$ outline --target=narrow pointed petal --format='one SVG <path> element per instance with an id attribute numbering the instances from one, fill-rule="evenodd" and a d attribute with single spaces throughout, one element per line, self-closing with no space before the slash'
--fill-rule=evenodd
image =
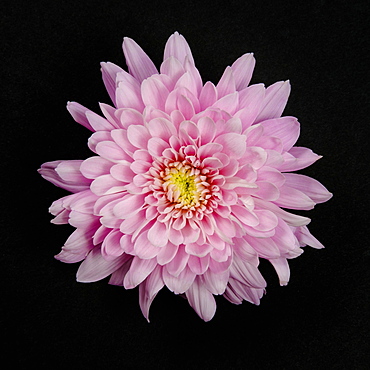
<path id="1" fill-rule="evenodd" d="M 89 122 L 86 117 L 86 112 L 90 110 L 86 108 L 80 104 L 75 102 L 68 102 L 67 105 L 67 109 L 75 121 L 85 127 L 91 131 L 95 131 L 94 129 Z"/>
<path id="2" fill-rule="evenodd" d="M 236 86 L 236 90 L 239 91 L 247 87 L 251 79 L 256 62 L 253 53 L 248 53 L 243 55 L 234 62 L 231 67 L 233 71 Z"/>
<path id="3" fill-rule="evenodd" d="M 116 65 L 112 63 L 108 62 L 106 63 L 102 62 L 101 65 L 101 69 L 103 81 L 107 91 L 113 103 L 116 104 L 116 77 L 118 73 L 123 72 L 123 69 Z"/>
<path id="4" fill-rule="evenodd" d="M 267 88 L 265 98 L 262 104 L 261 110 L 258 116 L 255 121 L 255 123 L 258 123 L 268 119 L 276 118 L 280 117 L 286 105 L 291 89 L 289 81 L 283 82 L 278 82 L 272 85 Z"/>
<path id="5" fill-rule="evenodd" d="M 140 82 L 158 72 L 154 64 L 148 56 L 138 44 L 133 40 L 131 38 L 125 37 L 123 43 L 123 51 L 126 59 L 126 63 L 129 69 L 130 74 L 132 75 Z"/>
<path id="6" fill-rule="evenodd" d="M 269 260 L 270 262 L 274 267 L 279 277 L 280 285 L 283 286 L 287 285 L 289 281 L 290 276 L 290 272 L 289 265 L 286 259 L 287 258 L 277 258 L 275 259 L 271 259 Z"/>
<path id="7" fill-rule="evenodd" d="M 179 60 L 181 64 L 185 64 L 185 58 L 188 57 L 190 62 L 194 65 L 194 60 L 189 46 L 185 39 L 182 35 L 177 32 L 175 32 L 168 40 L 165 46 L 164 55 L 164 60 L 172 56 Z"/>
<path id="8" fill-rule="evenodd" d="M 191 286 L 185 293 L 190 305 L 196 312 L 205 322 L 210 321 L 213 317 L 215 313 L 216 309 L 216 303 L 213 294 L 206 289 L 204 285 L 200 281 L 198 277 Z"/>
<path id="9" fill-rule="evenodd" d="M 108 261 L 104 259 L 100 251 L 100 247 L 96 247 L 90 252 L 80 266 L 77 273 L 77 282 L 94 282 L 102 279 L 108 276 L 116 270 L 121 267 L 126 260 L 126 256 L 122 255 L 112 260 Z"/>

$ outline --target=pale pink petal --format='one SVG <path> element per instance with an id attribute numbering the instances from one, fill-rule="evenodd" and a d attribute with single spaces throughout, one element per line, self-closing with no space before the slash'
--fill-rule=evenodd
<path id="1" fill-rule="evenodd" d="M 104 240 L 102 244 L 101 251 L 102 256 L 107 260 L 112 260 L 118 257 L 123 254 L 123 251 L 120 244 L 120 240 L 122 236 L 122 233 L 117 230 L 112 230 L 107 236 Z"/>
<path id="2" fill-rule="evenodd" d="M 216 87 L 218 94 L 218 99 L 235 92 L 236 90 L 236 85 L 234 77 L 232 68 L 227 66 L 221 78 Z"/>
<path id="3" fill-rule="evenodd" d="M 213 294 L 208 291 L 201 282 L 198 277 L 191 286 L 185 293 L 190 305 L 196 312 L 205 322 L 210 321 L 213 317 L 215 313 L 216 309 L 216 303 Z"/>
<path id="4" fill-rule="evenodd" d="M 187 264 L 189 257 L 189 255 L 185 252 L 185 248 L 184 245 L 180 245 L 177 252 L 176 256 L 166 265 L 166 268 L 169 273 L 174 276 L 178 276 L 183 270 Z"/>
<path id="5" fill-rule="evenodd" d="M 268 120 L 261 123 L 264 129 L 264 135 L 276 137 L 280 139 L 283 145 L 283 151 L 289 151 L 298 139 L 300 131 L 300 125 L 298 121 L 295 117 L 282 117 L 274 119 Z"/>
<path id="6" fill-rule="evenodd" d="M 220 273 L 215 273 L 209 269 L 203 274 L 204 283 L 208 291 L 209 291 L 213 294 L 217 295 L 222 294 L 225 292 L 229 277 L 230 274 L 228 270 L 225 271 Z"/>
<path id="7" fill-rule="evenodd" d="M 148 56 L 138 44 L 133 40 L 125 36 L 123 43 L 123 51 L 126 59 L 126 63 L 128 67 L 130 74 L 132 75 L 140 82 L 158 72 L 154 64 Z"/>
<path id="8" fill-rule="evenodd" d="M 246 137 L 243 135 L 238 134 L 234 133 L 227 133 L 217 137 L 214 141 L 219 144 L 223 145 L 223 152 L 231 157 L 239 158 L 243 156 L 245 154 L 246 150 Z"/>
<path id="9" fill-rule="evenodd" d="M 302 169 L 308 167 L 322 157 L 314 153 L 310 149 L 302 147 L 294 147 L 290 149 L 289 154 L 295 159 L 293 162 L 284 163 L 277 168 L 281 171 L 294 171 Z"/>
<path id="10" fill-rule="evenodd" d="M 177 131 L 175 127 L 172 122 L 166 119 L 162 118 L 156 118 L 149 121 L 147 125 L 149 133 L 151 137 L 156 137 L 168 142 L 170 137 L 177 134 Z M 168 143 L 167 146 L 168 148 Z"/>
<path id="11" fill-rule="evenodd" d="M 134 257 L 131 264 L 130 268 L 126 275 L 124 279 L 123 286 L 124 284 L 125 289 L 131 289 L 135 287 L 144 281 L 150 273 L 154 270 L 157 265 L 155 258 L 151 259 L 141 259 L 137 257 Z"/>
<path id="12" fill-rule="evenodd" d="M 266 93 L 264 100 L 262 104 L 261 110 L 255 121 L 257 123 L 270 119 L 280 117 L 286 105 L 290 92 L 290 84 L 288 80 L 284 82 L 277 82 L 267 88 Z"/>
<path id="13" fill-rule="evenodd" d="M 315 202 L 305 194 L 301 191 L 294 188 L 288 186 L 284 184 L 280 189 L 280 194 L 279 199 L 273 202 L 281 207 L 292 209 L 303 210 L 310 210 L 315 206 Z"/>
<path id="14" fill-rule="evenodd" d="M 248 53 L 243 55 L 234 62 L 231 67 L 235 78 L 236 90 L 240 91 L 241 90 L 247 87 L 251 79 L 255 65 L 255 59 L 252 53 Z"/>
<path id="15" fill-rule="evenodd" d="M 289 265 L 286 259 L 287 258 L 277 258 L 275 259 L 271 259 L 269 260 L 270 262 L 274 267 L 279 277 L 280 285 L 283 286 L 287 285 L 289 281 L 290 276 L 290 272 Z"/>
<path id="16" fill-rule="evenodd" d="M 116 104 L 116 75 L 121 72 L 123 72 L 123 69 L 116 65 L 112 63 L 108 62 L 106 63 L 102 62 L 101 65 L 101 69 L 103 81 L 107 91 L 113 103 Z"/>
<path id="17" fill-rule="evenodd" d="M 89 158 L 82 162 L 80 169 L 80 170 L 84 177 L 91 179 L 94 179 L 102 175 L 109 174 L 112 164 L 109 160 L 102 158 L 98 156 L 94 156 Z"/>
<path id="18" fill-rule="evenodd" d="M 239 97 L 237 92 L 234 92 L 220 98 L 212 105 L 212 108 L 217 108 L 226 112 L 230 114 L 231 115 L 235 113 L 239 105 Z"/>
<path id="19" fill-rule="evenodd" d="M 209 82 L 206 82 L 201 91 L 199 97 L 199 99 L 201 110 L 205 110 L 208 107 L 212 106 L 218 99 L 218 95 L 216 87 L 212 83 L 208 81 Z"/>
<path id="20" fill-rule="evenodd" d="M 332 197 L 332 193 L 331 193 L 318 181 L 314 179 L 304 175 L 298 174 L 286 173 L 284 175 L 286 179 L 286 184 L 289 186 L 302 192 L 312 199 L 316 203 L 322 203 L 328 201 Z"/>
<path id="21" fill-rule="evenodd" d="M 149 230 L 148 235 L 148 239 L 153 245 L 157 247 L 161 247 L 165 246 L 168 242 L 168 235 L 167 228 L 165 224 L 157 221 L 154 224 Z"/>
<path id="22" fill-rule="evenodd" d="M 238 280 L 242 283 L 252 287 L 258 288 L 262 288 L 266 287 L 266 283 L 263 277 L 258 268 L 247 262 L 242 260 L 237 256 L 235 254 L 233 263 L 230 267 L 230 272 L 232 277 Z"/>
<path id="23" fill-rule="evenodd" d="M 145 108 L 141 95 L 141 90 L 139 82 L 133 77 L 129 74 L 123 70 L 118 76 L 118 85 L 116 91 L 116 106 L 119 108 L 132 108 L 136 110 L 141 112 Z"/>
<path id="24" fill-rule="evenodd" d="M 91 131 L 95 131 L 93 127 L 90 124 L 86 117 L 86 112 L 90 110 L 86 108 L 80 104 L 75 102 L 68 102 L 67 105 L 67 109 L 75 121 L 85 127 Z"/>
<path id="25" fill-rule="evenodd" d="M 310 232 L 306 226 L 302 226 L 304 227 L 299 227 L 296 233 L 296 235 L 300 243 L 304 245 L 308 245 L 312 247 L 317 249 L 321 249 L 325 247 L 310 233 Z"/>
<path id="26" fill-rule="evenodd" d="M 189 60 L 194 65 L 194 60 L 189 46 L 185 39 L 182 35 L 177 32 L 175 32 L 168 40 L 165 46 L 164 55 L 164 60 L 172 56 L 177 59 L 184 65 L 186 56 Z"/>
<path id="27" fill-rule="evenodd" d="M 143 101 L 145 105 L 149 105 L 154 107 L 163 111 L 165 110 L 165 105 L 167 98 L 169 94 L 169 90 L 167 88 L 162 82 L 157 79 L 152 77 L 147 79 L 142 82 L 141 87 L 141 92 Z"/>
<path id="28" fill-rule="evenodd" d="M 95 179 L 91 184 L 91 191 L 95 194 L 99 196 L 117 193 L 118 192 L 122 192 L 125 190 L 125 186 L 122 182 L 115 179 L 109 174 L 105 175 L 103 175 Z"/>
<path id="29" fill-rule="evenodd" d="M 148 239 L 148 230 L 146 230 L 138 236 L 135 242 L 134 247 L 135 252 L 138 257 L 144 259 L 149 259 L 153 258 L 157 256 L 161 249 L 161 248 L 154 246 Z"/>
<path id="30" fill-rule="evenodd" d="M 157 256 L 157 260 L 158 264 L 163 265 L 167 265 L 176 256 L 178 249 L 179 248 L 177 244 L 168 243 L 168 244 L 160 248 L 160 250 Z"/>
<path id="31" fill-rule="evenodd" d="M 189 255 L 188 265 L 191 271 L 198 275 L 202 275 L 208 269 L 210 257 L 209 254 L 203 257 L 198 257 L 194 255 Z"/>
<path id="32" fill-rule="evenodd" d="M 139 302 L 141 310 L 145 318 L 149 321 L 149 310 L 152 303 L 158 292 L 163 288 L 164 284 L 162 277 L 162 271 L 161 267 L 157 266 L 153 271 L 144 281 L 139 287 Z"/>
<path id="33" fill-rule="evenodd" d="M 116 128 L 113 124 L 104 118 L 97 114 L 91 111 L 87 111 L 85 114 L 88 121 L 91 126 L 94 130 L 95 131 L 110 131 Z"/>
<path id="34" fill-rule="evenodd" d="M 48 162 L 44 163 L 38 171 L 42 177 L 50 182 L 56 186 L 60 187 L 73 193 L 76 193 L 85 190 L 89 189 L 90 185 L 88 182 L 92 180 L 85 179 L 81 184 L 79 181 L 67 181 L 61 178 L 57 171 L 58 166 L 65 161 L 54 161 L 52 162 Z M 80 163 L 82 162 L 77 162 Z"/>
<path id="35" fill-rule="evenodd" d="M 77 273 L 77 282 L 94 282 L 102 279 L 106 277 L 122 266 L 126 260 L 126 256 L 122 255 L 112 260 L 108 261 L 104 259 L 98 246 L 93 249 L 87 256 L 80 266 Z"/>
<path id="36" fill-rule="evenodd" d="M 137 213 L 140 211 L 144 204 L 144 200 L 145 196 L 140 194 L 141 195 L 134 195 L 128 194 L 123 197 L 115 206 L 113 210 L 114 214 L 117 218 L 123 219 L 128 218 L 132 215 Z"/>
<path id="37" fill-rule="evenodd" d="M 183 294 L 193 284 L 196 274 L 194 273 L 186 266 L 177 276 L 172 275 L 164 266 L 163 269 L 163 279 L 168 289 L 176 294 Z"/>
<path id="38" fill-rule="evenodd" d="M 143 126 L 139 125 L 132 125 L 128 127 L 127 134 L 128 139 L 132 145 L 136 146 L 137 148 L 141 148 L 146 149 L 148 144 L 148 140 L 152 137 L 151 136 L 147 128 Z"/>
<path id="39" fill-rule="evenodd" d="M 164 60 L 160 67 L 160 73 L 165 74 L 170 77 L 172 84 L 171 88 L 173 89 L 177 81 L 185 72 L 185 70 L 183 66 L 178 59 L 173 56 L 170 56 L 170 57 Z"/>

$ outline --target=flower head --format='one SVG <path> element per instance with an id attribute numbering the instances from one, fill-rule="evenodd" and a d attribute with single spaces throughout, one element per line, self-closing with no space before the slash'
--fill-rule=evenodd
<path id="1" fill-rule="evenodd" d="M 287 260 L 299 256 L 304 245 L 322 249 L 321 243 L 311 235 L 306 226 L 310 220 L 281 209 L 310 210 L 315 204 L 327 201 L 332 195 L 317 180 L 291 172 L 309 166 L 321 157 L 306 148 L 293 146 L 299 135 L 300 125 L 295 117 L 281 117 L 290 92 L 290 82 L 278 82 L 266 88 L 261 84 L 249 85 L 255 62 L 253 54 L 245 54 L 227 68 L 216 86 L 210 82 L 203 84 L 186 40 L 176 32 L 169 39 L 165 47 L 164 58 L 159 71 L 144 51 L 132 39 L 124 38 L 123 47 L 129 73 L 111 63 L 101 63 L 103 80 L 114 106 L 100 104 L 103 117 L 74 102 L 68 103 L 67 108 L 75 120 L 93 132 L 87 145 L 95 155 L 85 160 L 54 161 L 43 164 L 39 172 L 47 180 L 73 193 L 54 202 L 50 209 L 56 224 L 68 223 L 76 228 L 56 257 L 60 261 L 71 263 L 83 261 L 78 269 L 77 280 L 81 282 L 97 281 L 111 275 L 109 282 L 129 289 L 139 286 L 139 303 L 144 316 L 148 319 L 150 306 L 157 293 L 165 286 L 176 294 L 183 294 L 200 317 L 207 321 L 213 317 L 216 307 L 214 295 L 222 295 L 233 303 L 240 304 L 244 299 L 257 305 L 265 290 L 266 283 L 258 268 L 260 257 L 269 260 L 278 274 L 282 286 L 289 281 L 289 268 Z"/>

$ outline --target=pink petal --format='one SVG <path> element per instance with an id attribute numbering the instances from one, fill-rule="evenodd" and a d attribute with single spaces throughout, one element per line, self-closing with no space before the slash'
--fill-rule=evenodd
<path id="1" fill-rule="evenodd" d="M 113 124 L 104 118 L 97 114 L 91 111 L 87 111 L 85 114 L 88 121 L 91 126 L 94 130 L 95 131 L 111 131 L 111 130 L 116 128 Z"/>
<path id="2" fill-rule="evenodd" d="M 185 252 L 185 248 L 183 245 L 180 245 L 177 252 L 176 256 L 166 265 L 166 268 L 169 273 L 174 276 L 178 276 L 183 270 L 187 264 L 189 257 L 189 255 Z"/>
<path id="3" fill-rule="evenodd" d="M 144 109 L 144 105 L 142 100 L 141 93 L 140 83 L 136 79 L 126 72 L 122 71 L 118 76 L 119 81 L 118 83 L 118 87 L 116 90 L 116 106 L 119 108 L 132 108 L 138 111 L 142 111 Z"/>
<path id="4" fill-rule="evenodd" d="M 187 290 L 188 290 L 191 285 L 194 281 L 196 275 L 187 267 L 184 268 L 178 276 L 175 276 L 169 273 L 165 266 L 163 269 L 163 279 L 168 289 L 176 294 L 182 294 Z"/>
<path id="5" fill-rule="evenodd" d="M 167 98 L 169 94 L 169 91 L 165 85 L 160 81 L 156 78 L 152 77 L 143 81 L 141 85 L 141 92 L 143 101 L 145 105 L 149 105 L 160 110 L 165 111 L 165 105 Z"/>
<path id="6" fill-rule="evenodd" d="M 188 264 L 189 267 L 192 272 L 198 275 L 201 275 L 208 269 L 210 257 L 209 254 L 203 257 L 198 257 L 194 255 L 190 255 L 189 257 Z"/>
<path id="7" fill-rule="evenodd" d="M 255 204 L 261 207 L 261 208 L 268 209 L 275 213 L 278 217 L 285 221 L 288 225 L 293 226 L 299 226 L 306 225 L 310 222 L 309 218 L 287 212 L 271 202 L 260 199 L 255 198 L 255 201 L 254 199 Z"/>
<path id="8" fill-rule="evenodd" d="M 261 110 L 255 121 L 257 123 L 270 119 L 280 117 L 286 105 L 290 92 L 290 84 L 288 80 L 284 82 L 277 82 L 267 88 L 266 93 L 264 100 L 262 104 Z"/>
<path id="9" fill-rule="evenodd" d="M 259 220 L 257 216 L 245 207 L 239 206 L 240 205 L 235 205 L 231 207 L 233 213 L 239 220 L 245 224 L 253 227 L 258 225 L 259 224 Z"/>
<path id="10" fill-rule="evenodd" d="M 162 270 L 158 265 L 153 271 L 139 287 L 139 302 L 141 310 L 145 318 L 149 321 L 149 311 L 151 304 L 159 291 L 163 288 L 164 284 L 162 277 Z"/>
<path id="11" fill-rule="evenodd" d="M 150 259 L 156 257 L 161 250 L 161 248 L 154 246 L 148 239 L 148 230 L 145 231 L 139 235 L 135 242 L 134 247 L 135 252 L 138 257 L 144 259 Z"/>
<path id="12" fill-rule="evenodd" d="M 116 75 L 124 70 L 115 64 L 109 62 L 107 63 L 102 62 L 101 65 L 101 69 L 103 81 L 107 91 L 113 103 L 116 104 L 116 99 L 115 95 L 116 91 Z"/>
<path id="13" fill-rule="evenodd" d="M 322 203 L 328 201 L 332 197 L 332 193 L 331 193 L 318 181 L 314 179 L 304 175 L 287 173 L 283 175 L 286 177 L 286 184 L 289 186 L 302 192 L 312 199 L 316 203 Z"/>
<path id="14" fill-rule="evenodd" d="M 217 108 L 226 112 L 232 115 L 235 113 L 239 105 L 239 97 L 237 92 L 234 92 L 220 98 L 212 105 L 212 108 Z"/>
<path id="15" fill-rule="evenodd" d="M 85 127 L 91 131 L 95 131 L 91 125 L 90 124 L 86 117 L 86 112 L 90 110 L 86 108 L 80 104 L 75 102 L 68 102 L 67 105 L 67 109 L 75 121 Z"/>
<path id="16" fill-rule="evenodd" d="M 194 281 L 194 282 L 191 286 L 185 293 L 190 305 L 196 312 L 205 322 L 210 321 L 213 317 L 215 313 L 216 309 L 216 303 L 213 294 L 209 292 L 199 280 L 199 278 Z"/>
<path id="17" fill-rule="evenodd" d="M 82 183 L 73 181 L 66 181 L 62 179 L 56 171 L 57 167 L 64 161 L 54 161 L 52 162 L 48 162 L 44 163 L 38 171 L 42 177 L 56 186 L 57 186 L 74 193 L 89 189 L 90 186 L 87 179 Z"/>
<path id="18" fill-rule="evenodd" d="M 112 166 L 112 162 L 101 157 L 96 156 L 86 159 L 81 165 L 80 170 L 84 177 L 91 179 L 94 179 L 102 175 L 109 174 L 111 166 Z"/>
<path id="19" fill-rule="evenodd" d="M 194 65 L 194 60 L 189 46 L 185 39 L 182 35 L 177 32 L 175 32 L 168 40 L 165 46 L 164 55 L 164 60 L 172 56 L 177 59 L 184 65 L 186 56 L 189 60 Z"/>
<path id="20" fill-rule="evenodd" d="M 280 189 L 280 194 L 279 198 L 274 202 L 281 207 L 285 208 L 301 210 L 310 210 L 315 206 L 315 202 L 312 200 L 305 194 L 299 190 L 295 189 L 284 184 Z"/>
<path id="21" fill-rule="evenodd" d="M 206 82 L 201 91 L 199 97 L 200 106 L 201 110 L 204 110 L 209 107 L 213 105 L 218 99 L 218 95 L 216 87 L 210 82 L 208 82 L 210 81 Z"/>
<path id="22" fill-rule="evenodd" d="M 130 74 L 132 75 L 140 82 L 158 72 L 154 64 L 148 56 L 138 44 L 133 40 L 129 38 L 125 37 L 123 43 L 123 51 L 126 59 L 126 63 L 128 67 Z"/>
<path id="23" fill-rule="evenodd" d="M 227 67 L 224 72 L 221 78 L 216 87 L 218 94 L 218 99 L 235 92 L 236 90 L 236 85 L 234 77 L 232 68 L 231 67 Z"/>
<path id="24" fill-rule="evenodd" d="M 135 287 L 144 281 L 147 277 L 154 269 L 157 265 L 155 258 L 151 259 L 141 259 L 137 257 L 134 257 L 131 264 L 130 269 L 126 275 L 124 279 L 124 285 L 125 289 L 131 289 Z"/>
<path id="25" fill-rule="evenodd" d="M 162 118 L 155 118 L 148 122 L 147 126 L 148 128 L 149 133 L 151 137 L 157 137 L 167 142 L 168 142 L 170 137 L 177 134 L 176 128 L 175 127 L 172 122 L 166 119 Z"/>
<path id="26" fill-rule="evenodd" d="M 251 79 L 255 65 L 255 59 L 252 53 L 248 53 L 243 55 L 234 62 L 231 67 L 235 78 L 236 90 L 240 91 L 241 90 L 247 87 Z"/>
<path id="27" fill-rule="evenodd" d="M 120 201 L 116 204 L 113 210 L 114 215 L 118 218 L 123 219 L 128 218 L 132 215 L 137 213 L 140 211 L 144 204 L 144 200 L 145 196 L 140 194 L 141 195 L 134 195 L 128 194 Z"/>
<path id="28" fill-rule="evenodd" d="M 234 133 L 228 133 L 221 135 L 214 140 L 214 142 L 222 145 L 223 147 L 223 152 L 231 157 L 239 158 L 243 156 L 245 154 L 246 150 L 246 137 L 243 135 L 238 134 Z"/>
<path id="29" fill-rule="evenodd" d="M 306 226 L 305 226 L 298 228 L 298 233 L 297 231 L 296 235 L 298 239 L 301 244 L 308 245 L 312 247 L 317 249 L 321 249 L 325 247 L 317 240 L 310 232 Z"/>
<path id="30" fill-rule="evenodd" d="M 263 277 L 258 268 L 245 261 L 242 261 L 238 256 L 234 256 L 234 261 L 230 268 L 231 276 L 238 280 L 242 283 L 252 287 L 258 288 L 262 288 L 266 287 L 266 283 Z"/>
<path id="31" fill-rule="evenodd" d="M 269 260 L 270 262 L 274 267 L 279 277 L 280 285 L 283 286 L 287 285 L 289 281 L 290 276 L 290 272 L 289 265 L 286 259 L 287 258 L 274 258 L 276 259 L 271 259 Z"/>
<path id="32" fill-rule="evenodd" d="M 209 269 L 204 273 L 203 277 L 204 279 L 204 283 L 208 291 L 209 291 L 213 294 L 222 294 L 225 292 L 226 288 L 229 278 L 229 272 L 228 270 L 220 273 L 215 273 Z"/>
<path id="33" fill-rule="evenodd" d="M 165 59 L 163 63 L 161 64 L 160 71 L 163 74 L 165 74 L 170 77 L 172 84 L 172 89 L 177 81 L 185 72 L 185 70 L 183 66 L 178 59 L 173 56 L 168 57 L 170 58 Z"/>
<path id="34" fill-rule="evenodd" d="M 107 260 L 112 260 L 118 257 L 123 254 L 123 249 L 121 248 L 120 241 L 122 234 L 119 230 L 112 230 L 103 241 L 101 251 L 102 256 Z"/>
<path id="35" fill-rule="evenodd" d="M 277 168 L 281 171 L 294 171 L 299 170 L 305 168 L 309 166 L 322 157 L 314 153 L 310 149 L 302 147 L 294 147 L 290 149 L 289 154 L 291 154 L 295 159 L 295 161 L 291 163 L 284 163 Z"/>
<path id="36" fill-rule="evenodd" d="M 91 191 L 95 194 L 100 196 L 104 195 L 113 194 L 119 192 L 125 191 L 125 187 L 123 183 L 115 179 L 109 174 L 105 175 L 103 175 L 95 179 L 91 184 Z"/>
<path id="37" fill-rule="evenodd" d="M 157 260 L 158 264 L 162 265 L 166 265 L 167 264 L 176 256 L 178 249 L 178 245 L 172 244 L 173 243 L 168 243 L 168 244 L 161 248 L 157 256 Z"/>
<path id="38" fill-rule="evenodd" d="M 165 224 L 161 222 L 156 221 L 153 226 L 149 229 L 148 235 L 148 239 L 153 245 L 157 247 L 161 247 L 165 246 L 168 242 L 167 228 Z"/>
<path id="39" fill-rule="evenodd" d="M 112 260 L 108 261 L 104 259 L 98 246 L 91 251 L 87 256 L 80 266 L 77 272 L 77 282 L 94 282 L 102 279 L 106 277 L 122 266 L 126 260 L 126 256 L 122 255 Z"/>
<path id="40" fill-rule="evenodd" d="M 147 149 L 148 141 L 151 137 L 151 136 L 147 128 L 143 126 L 139 125 L 132 125 L 128 127 L 127 132 L 127 137 L 131 144 L 138 148 Z"/>
<path id="41" fill-rule="evenodd" d="M 126 163 L 126 161 L 132 161 L 132 159 L 124 151 L 119 145 L 112 141 L 102 141 L 97 144 L 95 149 L 96 149 L 97 154 L 106 159 L 116 163 Z"/>
<path id="42" fill-rule="evenodd" d="M 283 117 L 279 118 L 267 120 L 261 123 L 264 129 L 264 136 L 270 136 L 279 138 L 283 142 L 283 151 L 289 151 L 296 142 L 299 136 L 300 130 L 300 125 L 297 119 L 293 117 Z"/>

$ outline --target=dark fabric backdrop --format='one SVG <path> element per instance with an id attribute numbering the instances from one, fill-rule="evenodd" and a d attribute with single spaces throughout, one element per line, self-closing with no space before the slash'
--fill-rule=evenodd
<path id="1" fill-rule="evenodd" d="M 68 1 L 13 1 L 0 4 L 1 42 L 1 98 L 2 108 L 0 144 L 1 154 L 1 308 L 2 356 L 4 364 L 11 358 L 12 366 L 53 368 L 214 369 L 366 369 L 369 363 L 369 196 L 369 80 L 369 1 L 200 1 Z M 302 173 L 320 180 L 335 195 L 330 201 L 302 214 L 312 218 L 310 230 L 327 247 L 323 250 L 306 249 L 301 257 L 291 261 L 291 281 L 287 287 L 280 287 L 275 273 L 268 263 L 262 262 L 261 269 L 268 283 L 267 292 L 259 307 L 246 302 L 238 307 L 217 296 L 218 309 L 212 322 L 204 323 L 183 299 L 163 288 L 151 307 L 151 324 L 147 323 L 139 310 L 137 289 L 128 291 L 107 284 L 107 279 L 98 283 L 82 284 L 75 281 L 78 264 L 63 264 L 53 259 L 74 228 L 49 224 L 48 208 L 52 201 L 68 193 L 40 178 L 36 171 L 43 162 L 59 159 L 84 159 L 91 155 L 86 144 L 90 132 L 74 122 L 65 108 L 67 100 L 76 101 L 98 112 L 98 102 L 110 103 L 101 79 L 99 62 L 107 60 L 125 67 L 121 45 L 124 35 L 137 41 L 159 66 L 166 40 L 175 31 L 182 33 L 189 43 L 203 79 L 217 82 L 226 67 L 245 52 L 254 52 L 257 62 L 252 82 L 269 84 L 290 78 L 293 90 L 284 115 L 295 115 L 301 123 L 301 134 L 298 144 L 312 149 L 324 157 Z"/>

